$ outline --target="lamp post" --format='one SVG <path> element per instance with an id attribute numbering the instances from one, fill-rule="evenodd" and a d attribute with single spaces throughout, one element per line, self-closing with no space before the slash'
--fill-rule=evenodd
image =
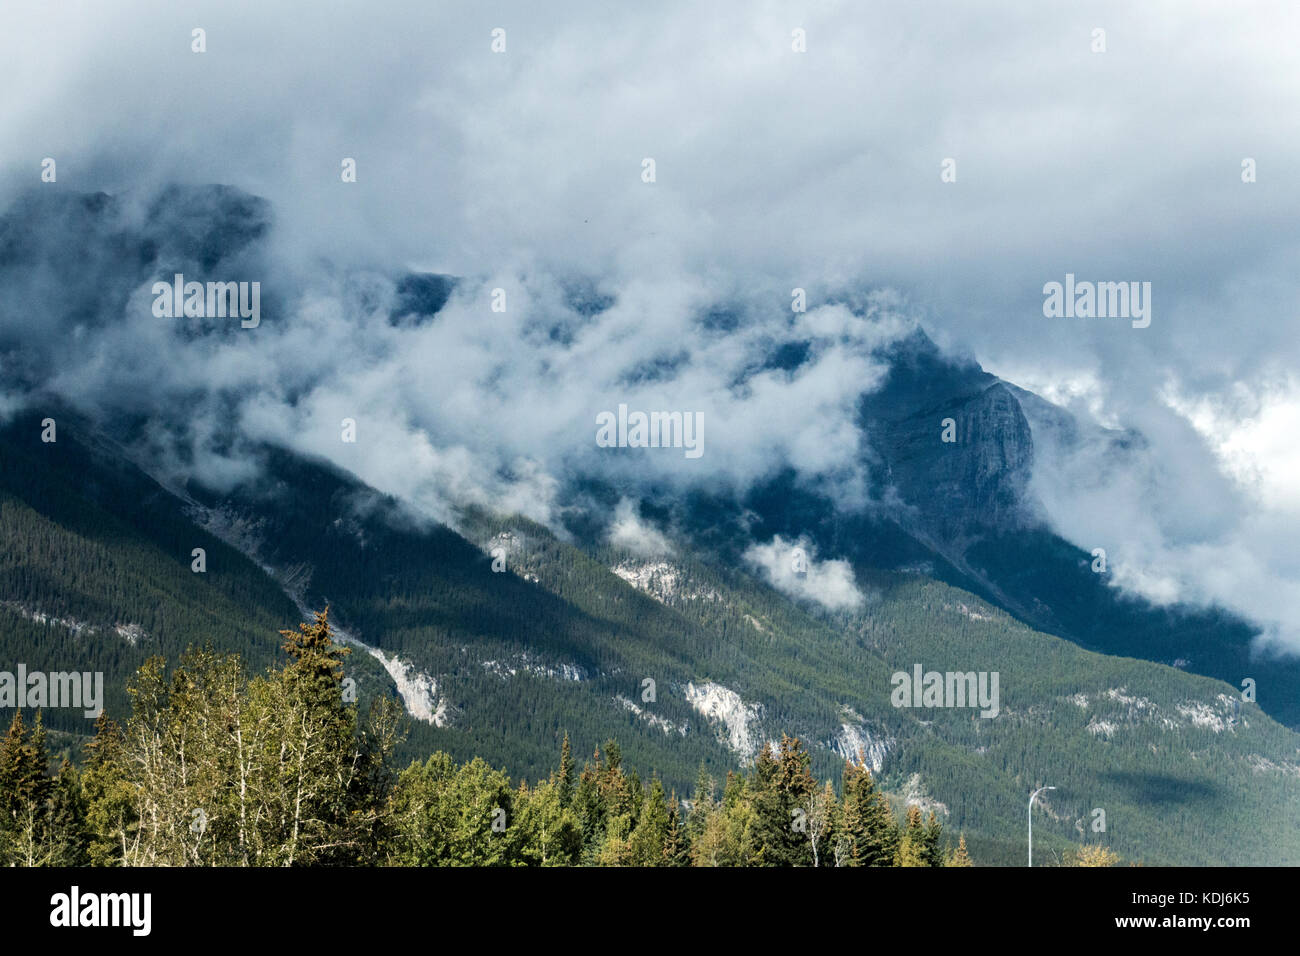
<path id="1" fill-rule="evenodd" d="M 1055 790 L 1054 785 L 1040 788 L 1032 793 L 1029 800 L 1028 809 L 1028 865 L 1032 868 L 1032 810 L 1034 801 L 1040 793 L 1046 790 Z"/>

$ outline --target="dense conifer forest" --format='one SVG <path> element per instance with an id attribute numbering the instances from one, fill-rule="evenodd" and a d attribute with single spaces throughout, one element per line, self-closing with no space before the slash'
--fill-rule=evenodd
<path id="1" fill-rule="evenodd" d="M 457 528 L 412 521 L 393 502 L 335 469 L 270 452 L 271 483 L 216 496 L 201 487 L 166 490 L 72 420 L 55 445 L 34 444 L 30 420 L 0 430 L 0 642 L 12 669 L 103 672 L 105 720 L 98 727 L 77 708 L 43 708 L 38 739 L 34 706 L 25 707 L 11 750 L 39 742 L 53 760 L 28 809 L 77 790 L 60 773 L 91 775 L 116 726 L 135 750 L 134 774 L 162 759 L 130 733 L 144 718 L 178 720 L 170 707 L 191 700 L 172 686 L 177 674 L 205 674 L 195 685 L 240 687 L 238 707 L 269 707 L 267 682 L 290 663 L 276 631 L 328 604 L 354 697 L 367 764 L 349 764 L 348 800 L 394 775 L 375 818 L 389 827 L 400 779 L 419 780 L 410 766 L 493 767 L 519 806 L 559 774 L 566 735 L 574 758 L 593 774 L 630 780 L 612 815 L 580 813 L 583 862 L 634 833 L 658 782 L 668 816 L 693 835 L 710 807 L 718 806 L 737 849 L 719 852 L 718 860 L 747 860 L 745 814 L 758 805 L 767 759 L 779 762 L 791 737 L 819 794 L 830 781 L 838 807 L 826 827 L 845 814 L 846 762 L 864 769 L 903 834 L 910 806 L 942 827 L 944 854 L 963 836 L 978 864 L 1015 865 L 1024 861 L 1026 796 L 1037 785 L 1058 787 L 1035 812 L 1035 862 L 1068 862 L 1082 843 L 1147 864 L 1300 861 L 1300 738 L 1222 682 L 1156 663 L 1094 653 L 1031 628 L 986 601 L 915 571 L 860 568 L 855 582 L 867 598 L 859 607 L 830 611 L 780 592 L 753 574 L 728 540 L 682 543 L 671 556 L 649 558 L 579 535 L 567 541 L 519 516 L 466 513 Z M 925 669 L 1000 672 L 1000 710 L 995 720 L 963 708 L 907 709 L 890 705 L 891 673 Z M 226 822 L 219 806 L 182 801 L 167 812 L 207 815 L 206 841 L 214 855 Z M 253 783 L 256 760 L 249 755 L 219 766 L 216 779 Z M 805 833 L 820 817 L 799 789 L 777 802 L 786 816 L 802 809 Z M 724 718 L 700 708 L 704 691 L 735 706 Z M 818 830 L 817 860 L 835 859 L 834 840 Z M 203 574 L 191 567 L 195 547 L 207 553 Z M 1273 832 L 1250 823 L 1269 814 L 1280 822 Z M 279 715 L 268 709 L 257 728 L 267 734 Z M 421 694 L 439 711 L 417 716 Z M 0 700 L 4 727 L 18 714 Z M 528 818 L 501 807 L 518 828 Z"/>
<path id="2" fill-rule="evenodd" d="M 392 759 L 402 719 L 390 700 L 375 700 L 362 719 L 355 704 L 344 703 L 343 664 L 349 650 L 332 641 L 326 611 L 284 638 L 288 664 L 249 679 L 238 656 L 194 648 L 169 671 L 161 657 L 148 659 L 130 684 L 132 712 L 124 727 L 102 715 L 81 770 L 64 758 L 51 774 L 49 748 L 39 712 L 30 727 L 20 710 L 0 745 L 0 862 L 6 865 L 228 865 L 573 866 L 971 866 L 964 836 L 953 843 L 936 816 L 910 806 L 901 825 L 861 759 L 844 765 L 839 789 L 812 776 L 808 752 L 796 738 L 783 737 L 778 751 L 764 747 L 751 771 L 717 780 L 703 769 L 688 801 L 624 764 L 618 743 L 610 740 L 578 769 L 566 734 L 555 769 L 545 780 L 517 782 L 479 758 L 461 764 L 442 751 L 398 771 Z"/>

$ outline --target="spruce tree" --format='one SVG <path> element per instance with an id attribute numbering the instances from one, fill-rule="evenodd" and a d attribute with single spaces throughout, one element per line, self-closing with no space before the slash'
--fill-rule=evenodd
<path id="1" fill-rule="evenodd" d="M 341 686 L 344 674 L 344 661 L 352 650 L 334 643 L 328 617 L 329 607 L 322 611 L 316 612 L 312 623 L 300 623 L 297 631 L 281 629 L 280 633 L 284 640 L 283 649 L 290 659 L 290 663 L 284 670 L 284 681 L 287 688 L 304 703 L 327 714 L 336 714 L 341 708 Z"/>
<path id="2" fill-rule="evenodd" d="M 118 724 L 105 713 L 96 720 L 96 736 L 86 745 L 86 769 L 81 780 L 87 805 L 87 822 L 89 830 L 88 861 L 92 866 L 121 865 L 129 843 L 134 842 L 137 819 L 133 798 L 133 787 L 129 779 L 125 763 L 123 734 Z"/>
<path id="3" fill-rule="evenodd" d="M 49 811 L 55 785 L 49 774 L 49 757 L 46 747 L 42 716 L 38 710 L 33 728 L 27 729 L 20 709 L 13 716 L 8 733 L 0 744 L 0 861 L 6 865 L 33 866 L 48 862 L 50 830 Z"/>
<path id="4" fill-rule="evenodd" d="M 575 765 L 571 750 L 568 732 L 566 731 L 563 737 L 559 770 L 557 776 L 557 792 L 561 807 L 567 808 L 570 804 L 573 794 L 573 782 Z"/>
<path id="5" fill-rule="evenodd" d="M 944 854 L 942 844 L 942 838 L 943 828 L 934 811 L 931 811 L 924 829 L 922 838 L 923 856 L 927 866 L 940 867 L 944 866 Z"/>
<path id="6" fill-rule="evenodd" d="M 669 796 L 668 819 L 668 826 L 664 851 L 665 865 L 672 866 L 684 866 L 689 864 L 689 846 L 680 810 L 680 802 L 674 790 Z"/>
<path id="7" fill-rule="evenodd" d="M 584 848 L 589 857 L 594 856 L 596 847 L 599 843 L 604 833 L 607 810 L 601 784 L 603 769 L 600 749 L 596 748 L 592 758 L 585 766 L 579 778 L 572 802 L 572 806 L 580 822 L 582 828 Z"/>
<path id="8" fill-rule="evenodd" d="M 649 796 L 643 801 L 638 821 L 629 839 L 628 863 L 634 866 L 666 866 L 668 856 L 669 814 L 665 801 L 664 789 L 660 780 L 655 777 Z"/>
<path id="9" fill-rule="evenodd" d="M 956 850 L 949 854 L 944 866 L 953 867 L 970 867 L 973 865 L 968 853 L 964 833 L 959 836 L 959 842 Z"/>
<path id="10" fill-rule="evenodd" d="M 906 827 L 896 854 L 895 865 L 901 867 L 922 867 L 930 865 L 926 859 L 925 830 L 921 813 L 917 805 L 908 806 Z"/>
<path id="11" fill-rule="evenodd" d="M 837 841 L 837 855 L 844 866 L 893 866 L 899 842 L 899 835 L 892 811 L 883 795 L 877 791 L 863 755 L 860 751 L 856 761 L 846 762 L 842 780 L 842 801 L 840 815 L 841 834 Z"/>
<path id="12" fill-rule="evenodd" d="M 88 861 L 89 834 L 87 825 L 86 808 L 80 775 L 71 762 L 65 757 L 53 782 L 48 818 L 48 848 L 43 865 L 66 866 L 85 866 Z"/>
<path id="13" fill-rule="evenodd" d="M 528 865 L 553 866 L 571 866 L 580 863 L 583 846 L 581 826 L 572 809 L 561 806 L 558 787 L 554 780 L 549 780 L 530 790 L 526 783 L 521 783 L 514 800 L 514 819 L 509 828 L 515 845 L 511 860 Z"/>
<path id="14" fill-rule="evenodd" d="M 695 787 L 690 802 L 684 826 L 684 837 L 688 844 L 693 845 L 704 827 L 706 819 L 715 806 L 716 783 L 702 762 L 698 769 Z"/>
<path id="15" fill-rule="evenodd" d="M 763 863 L 772 866 L 811 866 L 814 859 L 808 832 L 808 808 L 817 785 L 810 771 L 810 757 L 798 739 L 783 734 L 779 754 L 773 755 L 768 747 L 760 754 L 755 768 L 753 805 L 756 816 L 755 836 L 759 844 Z"/>

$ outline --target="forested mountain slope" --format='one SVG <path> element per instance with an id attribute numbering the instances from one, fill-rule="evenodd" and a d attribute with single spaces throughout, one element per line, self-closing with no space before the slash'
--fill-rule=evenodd
<path id="1" fill-rule="evenodd" d="M 861 605 L 832 612 L 774 589 L 751 561 L 679 535 L 659 554 L 613 547 L 595 535 L 564 540 L 524 519 L 467 512 L 458 532 L 424 520 L 334 468 L 266 448 L 262 481 L 221 494 L 194 483 L 168 490 L 131 464 L 121 450 L 75 416 L 61 414 L 57 443 L 41 442 L 40 415 L 16 417 L 0 435 L 0 645 L 6 659 L 40 669 L 103 669 L 110 713 L 123 713 L 125 678 L 151 653 L 175 660 L 186 644 L 207 642 L 242 654 L 255 670 L 279 659 L 279 630 L 323 605 L 355 645 L 346 667 L 361 696 L 399 694 L 410 717 L 407 757 L 444 750 L 463 760 L 476 755 L 524 780 L 546 777 L 565 731 L 579 755 L 617 738 L 627 766 L 686 797 L 702 765 L 716 777 L 751 764 L 762 745 L 789 733 L 806 741 L 816 777 L 838 781 L 845 759 L 861 752 L 899 809 L 910 803 L 935 810 L 950 832 L 965 831 L 974 857 L 986 863 L 1021 862 L 1025 801 L 1029 788 L 1052 783 L 1035 836 L 1045 860 L 1081 842 L 1103 842 L 1126 858 L 1151 863 L 1299 863 L 1300 736 L 1276 723 L 1226 684 L 1160 664 L 1092 653 L 1026 626 L 979 597 L 915 572 L 857 568 Z M 998 673 L 998 715 L 982 718 L 975 708 L 895 708 L 891 674 L 923 670 Z M 90 731 L 81 712 L 50 711 L 45 722 L 59 731 Z M 192 550 L 206 552 L 205 572 L 192 571 Z M 1106 831 L 1092 831 L 1097 809 L 1105 810 Z"/>

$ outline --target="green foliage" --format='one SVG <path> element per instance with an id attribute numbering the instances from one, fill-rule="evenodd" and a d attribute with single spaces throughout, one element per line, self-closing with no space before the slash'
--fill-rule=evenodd
<path id="1" fill-rule="evenodd" d="M 64 759 L 56 775 L 50 774 L 45 730 L 39 712 L 33 727 L 29 731 L 20 710 L 14 717 L 0 747 L 0 866 L 72 866 L 85 864 L 87 841 L 85 804 L 80 778 L 74 767 Z"/>
<path id="2" fill-rule="evenodd" d="M 342 651 L 331 642 L 325 612 L 288 639 L 289 664 L 249 680 L 238 657 L 202 648 L 188 651 L 169 674 L 161 657 L 147 660 L 129 686 L 134 706 L 124 734 L 113 721 L 101 718 L 81 788 L 89 829 L 86 852 L 92 863 L 146 865 L 240 865 L 365 864 L 375 862 L 383 843 L 391 776 L 385 767 L 395 740 L 392 718 L 378 702 L 359 731 L 355 706 L 342 704 L 339 663 Z"/>
<path id="3" fill-rule="evenodd" d="M 836 856 L 844 865 L 874 867 L 894 865 L 899 849 L 900 836 L 888 800 L 877 788 L 863 757 L 860 753 L 857 762 L 846 763 L 842 779 L 843 805 L 840 830 L 836 842 Z"/>
<path id="4" fill-rule="evenodd" d="M 840 804 L 829 782 L 818 787 L 801 741 L 784 736 L 778 750 L 763 748 L 751 774 L 730 774 L 721 802 L 714 799 L 713 780 L 703 773 L 686 819 L 657 776 L 647 785 L 624 767 L 620 745 L 612 739 L 585 764 L 567 806 L 563 786 L 573 771 L 566 737 L 558 769 L 535 786 L 519 785 L 478 757 L 461 764 L 441 751 L 393 776 L 388 769 L 395 737 L 380 707 L 358 729 L 355 707 L 341 703 L 342 648 L 334 643 L 326 611 L 285 635 L 289 663 L 262 676 L 246 678 L 239 657 L 201 649 L 189 650 L 170 672 L 161 658 L 147 660 L 130 684 L 133 708 L 125 733 L 109 717 L 100 718 L 82 775 L 66 759 L 53 775 L 40 718 L 30 732 L 18 713 L 0 747 L 0 860 L 21 865 L 299 865 L 520 866 L 841 865 L 850 857 L 820 853 L 867 793 L 886 814 L 873 822 L 888 831 L 893 825 L 862 764 L 845 769 L 854 784 Z M 899 865 L 942 865 L 936 822 L 923 829 L 912 806 Z M 885 845 L 898 842 L 893 831 L 876 835 Z"/>
<path id="5" fill-rule="evenodd" d="M 520 851 L 509 828 L 515 795 L 504 772 L 494 770 L 478 758 L 458 767 L 445 752 L 432 755 L 424 764 L 413 764 L 399 776 L 393 806 L 394 844 L 391 863 L 418 866 L 487 866 L 508 864 Z M 544 816 L 544 807 L 539 806 L 537 817 Z"/>
<path id="6" fill-rule="evenodd" d="M 960 836 L 959 842 L 957 847 L 946 855 L 944 865 L 948 867 L 970 867 L 973 865 L 968 852 L 964 834 Z"/>

